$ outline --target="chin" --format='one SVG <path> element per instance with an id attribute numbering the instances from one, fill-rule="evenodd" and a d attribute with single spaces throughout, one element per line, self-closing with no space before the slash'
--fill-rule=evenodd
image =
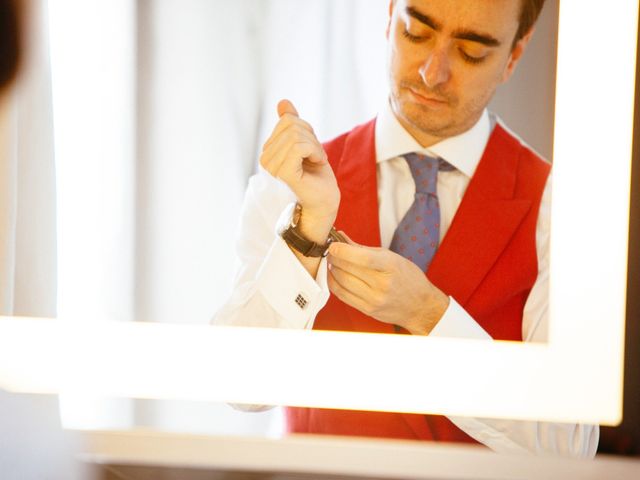
<path id="1" fill-rule="evenodd" d="M 438 112 L 434 112 L 429 109 L 421 105 L 409 104 L 402 104 L 400 113 L 405 122 L 409 123 L 415 128 L 427 134 L 440 137 L 444 136 L 448 136 L 453 126 L 449 115 Z"/>

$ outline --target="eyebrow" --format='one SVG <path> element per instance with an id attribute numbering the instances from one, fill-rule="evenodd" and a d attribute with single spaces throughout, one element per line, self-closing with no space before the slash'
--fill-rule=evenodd
<path id="1" fill-rule="evenodd" d="M 501 42 L 492 36 L 487 34 L 481 33 L 467 29 L 460 30 L 453 31 L 453 37 L 457 39 L 466 40 L 483 44 L 483 45 L 491 47 L 496 47 L 501 45 Z M 413 7 L 406 7 L 406 13 L 411 17 L 426 25 L 436 31 L 441 31 L 443 26 L 432 18 L 432 17 L 417 10 Z"/>

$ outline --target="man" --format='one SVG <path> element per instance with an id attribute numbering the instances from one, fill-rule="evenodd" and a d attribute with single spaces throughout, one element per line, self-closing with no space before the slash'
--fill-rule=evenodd
<path id="1" fill-rule="evenodd" d="M 253 325 L 531 341 L 545 341 L 547 332 L 549 166 L 485 110 L 498 85 L 509 80 L 526 48 L 544 0 L 392 0 L 388 27 L 390 90 L 389 101 L 376 119 L 322 146 L 309 124 L 299 118 L 294 106 L 286 100 L 277 105 L 280 119 L 265 145 L 259 162 L 267 173 L 252 178 L 247 194 L 238 248 L 242 263 L 233 298 L 215 319 L 220 324 Z M 551 453 L 590 457 L 596 454 L 598 427 L 403 414 L 288 408 L 288 431 L 482 443 L 497 451 Z M 331 243 L 326 261 L 323 257 L 334 225 L 348 235 L 346 242 Z"/>

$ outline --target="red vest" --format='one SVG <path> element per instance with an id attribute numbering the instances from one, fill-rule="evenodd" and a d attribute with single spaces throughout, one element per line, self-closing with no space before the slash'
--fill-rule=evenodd
<path id="1" fill-rule="evenodd" d="M 524 305 L 537 276 L 536 225 L 541 197 L 551 167 L 497 124 L 450 227 L 427 270 L 427 276 L 432 283 L 456 300 L 494 339 L 522 341 L 522 314 Z M 374 134 L 376 121 L 371 121 L 324 145 L 338 182 L 342 197 L 335 227 L 343 230 L 358 244 L 380 246 L 375 147 Z M 444 416 L 302 408 L 287 408 L 287 426 L 290 433 L 310 433 L 461 442 L 474 442 Z M 315 320 L 314 329 L 367 332 L 394 333 L 393 326 L 375 320 L 342 302 L 332 295 Z"/>

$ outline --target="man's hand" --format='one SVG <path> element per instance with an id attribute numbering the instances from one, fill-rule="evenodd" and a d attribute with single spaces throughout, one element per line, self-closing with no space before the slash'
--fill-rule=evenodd
<path id="1" fill-rule="evenodd" d="M 328 277 L 329 289 L 343 302 L 380 321 L 401 326 L 414 335 L 428 335 L 443 315 L 449 303 L 449 298 L 429 281 L 421 270 L 414 263 L 399 255 L 386 249 L 361 246 L 351 242 L 350 244 L 340 243 L 331 244 L 328 258 L 330 271 Z"/>
<path id="2" fill-rule="evenodd" d="M 278 105 L 278 114 L 280 118 L 271 135 L 264 145 L 260 160 L 262 167 L 273 176 L 282 180 L 291 188 L 303 209 L 299 229 L 305 237 L 317 243 L 324 243 L 335 220 L 340 200 L 340 195 L 335 176 L 322 146 L 317 139 L 311 126 L 299 117 L 296 109 L 289 100 L 281 100 Z"/>

